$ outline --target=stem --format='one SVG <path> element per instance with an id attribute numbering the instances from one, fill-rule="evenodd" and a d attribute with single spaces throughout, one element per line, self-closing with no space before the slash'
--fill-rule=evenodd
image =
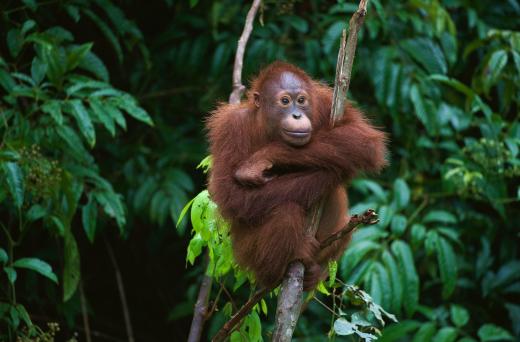
<path id="1" fill-rule="evenodd" d="M 119 294 L 121 302 L 123 314 L 127 336 L 129 342 L 135 342 L 128 306 L 125 293 L 124 285 L 120 270 L 118 266 L 117 261 L 113 252 L 112 248 L 106 239 L 104 240 L 110 259 L 115 271 L 116 280 Z"/>
<path id="2" fill-rule="evenodd" d="M 189 333 L 188 342 L 196 342 L 200 341 L 202 334 L 203 327 L 207 317 L 208 309 L 208 303 L 209 295 L 211 291 L 212 282 L 212 278 L 207 273 L 207 265 L 205 270 L 199 291 L 198 296 L 196 303 L 194 307 L 194 313 Z M 206 253 L 206 265 L 210 264 L 209 263 L 209 253 Z"/>
<path id="3" fill-rule="evenodd" d="M 245 48 L 249 39 L 253 26 L 253 22 L 259 7 L 261 0 L 254 0 L 248 13 L 246 19 L 243 31 L 239 39 L 236 53 L 235 58 L 233 72 L 233 90 L 229 98 L 229 103 L 234 104 L 239 103 L 242 96 L 245 90 L 245 86 L 241 83 L 242 75 L 243 63 Z"/>

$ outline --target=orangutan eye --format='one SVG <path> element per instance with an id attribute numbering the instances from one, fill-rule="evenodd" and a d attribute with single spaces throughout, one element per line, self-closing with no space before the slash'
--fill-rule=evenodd
<path id="1" fill-rule="evenodd" d="M 306 100 L 307 99 L 303 96 L 300 96 L 297 100 L 298 104 L 302 104 L 301 105 L 305 104 Z"/>
<path id="2" fill-rule="evenodd" d="M 290 99 L 286 96 L 285 96 L 281 98 L 281 103 L 286 106 L 287 105 L 290 103 Z"/>

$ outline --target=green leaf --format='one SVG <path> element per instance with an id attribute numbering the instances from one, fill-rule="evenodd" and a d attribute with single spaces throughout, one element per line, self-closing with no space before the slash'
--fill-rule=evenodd
<path id="1" fill-rule="evenodd" d="M 82 100 L 71 100 L 70 103 L 72 107 L 72 112 L 74 115 L 81 132 L 84 136 L 91 147 L 95 145 L 96 140 L 94 127 L 88 112 L 81 101 Z"/>
<path id="2" fill-rule="evenodd" d="M 151 118 L 145 110 L 140 107 L 136 105 L 134 100 L 127 97 L 126 97 L 119 103 L 119 107 L 124 110 L 131 116 L 138 120 L 143 122 L 151 126 L 154 126 L 153 122 Z"/>
<path id="3" fill-rule="evenodd" d="M 189 201 L 183 208 L 176 223 L 176 226 L 179 230 L 180 225 L 182 221 L 192 204 L 194 200 L 195 199 L 193 199 Z"/>
<path id="4" fill-rule="evenodd" d="M 410 198 L 410 190 L 406 182 L 401 178 L 397 178 L 394 182 L 394 188 L 393 186 L 394 194 L 394 195 L 398 208 L 404 208 L 408 205 Z"/>
<path id="5" fill-rule="evenodd" d="M 27 211 L 26 215 L 27 219 L 29 222 L 33 222 L 46 216 L 47 214 L 47 210 L 43 207 L 41 205 L 35 204 Z"/>
<path id="6" fill-rule="evenodd" d="M 22 258 L 17 260 L 13 263 L 13 267 L 19 268 L 23 268 L 32 270 L 46 277 L 51 280 L 58 285 L 58 280 L 56 274 L 52 272 L 52 268 L 49 264 L 42 260 L 37 258 Z"/>
<path id="7" fill-rule="evenodd" d="M 451 305 L 450 309 L 451 319 L 455 326 L 459 327 L 459 328 L 464 326 L 468 323 L 469 319 L 469 314 L 467 310 L 463 307 L 458 305 Z"/>
<path id="8" fill-rule="evenodd" d="M 4 267 L 4 272 L 6 273 L 8 280 L 11 284 L 14 284 L 17 278 L 17 273 L 15 269 L 11 267 Z"/>
<path id="9" fill-rule="evenodd" d="M 484 70 L 484 85 L 487 90 L 494 84 L 496 83 L 508 61 L 508 56 L 507 51 L 503 50 L 497 50 L 492 54 L 486 67 Z"/>
<path id="10" fill-rule="evenodd" d="M 452 247 L 448 241 L 442 237 L 439 236 L 436 240 L 436 248 L 438 265 L 440 273 L 440 277 L 442 282 L 443 288 L 442 295 L 444 299 L 449 298 L 453 292 L 456 286 L 457 276 L 457 259 Z"/>
<path id="11" fill-rule="evenodd" d="M 41 110 L 46 113 L 50 115 L 51 115 L 52 119 L 59 125 L 63 125 L 63 116 L 61 108 L 61 102 L 57 100 L 49 100 L 51 101 L 47 101 L 41 106 Z"/>
<path id="12" fill-rule="evenodd" d="M 97 98 L 90 98 L 89 103 L 92 110 L 96 117 L 104 126 L 110 133 L 114 138 L 115 134 L 115 124 L 113 119 L 111 115 Z"/>
<path id="13" fill-rule="evenodd" d="M 87 204 L 83 206 L 82 211 L 82 222 L 84 230 L 90 242 L 93 243 L 94 241 L 96 229 L 97 211 L 97 207 L 95 202 L 93 196 L 89 195 L 89 199 Z"/>
<path id="14" fill-rule="evenodd" d="M 40 84 L 40 83 L 43 79 L 44 78 L 47 71 L 47 64 L 42 61 L 39 57 L 35 57 L 32 61 L 31 68 L 31 76 L 35 83 L 36 84 Z"/>
<path id="15" fill-rule="evenodd" d="M 427 322 L 421 326 L 417 332 L 414 336 L 412 342 L 420 342 L 431 341 L 434 334 L 435 334 L 436 330 L 436 326 L 434 322 Z"/>
<path id="16" fill-rule="evenodd" d="M 410 90 L 410 97 L 415 110 L 416 115 L 426 128 L 430 129 L 430 121 L 423 98 L 418 86 L 415 83 Z"/>
<path id="17" fill-rule="evenodd" d="M 93 43 L 88 43 L 72 47 L 68 50 L 67 55 L 67 70 L 69 71 L 75 69 L 81 62 L 86 55 L 91 49 L 93 45 Z"/>
<path id="18" fill-rule="evenodd" d="M 115 219 L 121 231 L 126 223 L 126 219 L 124 206 L 120 195 L 112 192 L 104 191 L 96 191 L 95 194 L 96 199 L 103 208 L 106 214 Z"/>
<path id="19" fill-rule="evenodd" d="M 109 74 L 107 69 L 105 65 L 101 59 L 97 55 L 90 51 L 81 59 L 79 65 L 78 63 L 78 68 L 88 71 L 103 81 L 108 82 L 109 80 Z"/>
<path id="20" fill-rule="evenodd" d="M 401 310 L 404 292 L 403 282 L 401 278 L 401 270 L 399 269 L 395 260 L 391 253 L 385 249 L 382 255 L 382 260 L 384 264 L 387 269 L 390 276 L 392 287 L 392 295 L 391 299 L 392 303 L 390 311 L 396 313 L 400 312 Z"/>
<path id="21" fill-rule="evenodd" d="M 18 311 L 19 315 L 19 316 L 24 322 L 27 326 L 27 327 L 32 328 L 33 323 L 32 322 L 28 313 L 24 306 L 20 304 L 16 304 L 16 310 Z"/>
<path id="22" fill-rule="evenodd" d="M 65 302 L 69 300 L 73 295 L 77 289 L 80 278 L 80 269 L 81 269 L 79 252 L 76 241 L 70 229 L 66 229 L 64 240 L 64 259 L 63 282 L 63 301 Z"/>
<path id="23" fill-rule="evenodd" d="M 13 162 L 7 162 L 2 165 L 4 171 L 6 175 L 7 184 L 15 205 L 19 209 L 21 209 L 24 199 L 24 185 L 22 172 L 20 168 L 17 163 Z"/>
<path id="24" fill-rule="evenodd" d="M 355 330 L 354 330 L 356 326 L 352 323 L 343 318 L 338 318 L 334 323 L 334 330 L 337 335 L 344 336 L 350 335 L 355 333 Z"/>
<path id="25" fill-rule="evenodd" d="M 2 248 L 0 248 L 0 264 L 5 264 L 8 260 L 8 255 L 4 249 Z"/>
<path id="26" fill-rule="evenodd" d="M 442 327 L 437 333 L 432 340 L 432 342 L 454 342 L 457 336 L 457 331 L 455 328 L 451 327 Z"/>
<path id="27" fill-rule="evenodd" d="M 512 335 L 506 330 L 500 327 L 493 324 L 483 324 L 478 331 L 478 335 L 481 341 L 492 341 L 509 340 L 513 341 L 514 339 Z"/>
<path id="28" fill-rule="evenodd" d="M 84 14 L 93 21 L 93 22 L 99 29 L 112 46 L 116 53 L 119 62 L 123 62 L 123 54 L 121 46 L 116 36 L 111 28 L 95 13 L 88 9 L 82 8 Z"/>
<path id="29" fill-rule="evenodd" d="M 425 223 L 431 222 L 452 223 L 457 223 L 457 219 L 456 218 L 452 213 L 442 210 L 433 210 L 427 213 L 423 219 L 424 224 Z"/>
<path id="30" fill-rule="evenodd" d="M 248 341 L 255 342 L 260 341 L 262 340 L 261 333 L 262 329 L 261 326 L 261 322 L 257 312 L 256 311 L 252 311 L 248 316 L 247 320 L 248 326 Z"/>
<path id="31" fill-rule="evenodd" d="M 398 214 L 393 217 L 391 223 L 391 229 L 394 234 L 398 237 L 402 235 L 405 232 L 407 224 L 407 218 L 402 215 Z"/>
<path id="32" fill-rule="evenodd" d="M 421 246 L 423 244 L 426 233 L 426 229 L 424 225 L 420 224 L 413 224 L 411 228 L 411 240 L 412 246 L 417 247 Z"/>
<path id="33" fill-rule="evenodd" d="M 419 278 L 415 266 L 411 250 L 407 243 L 400 240 L 397 240 L 392 243 L 391 248 L 399 263 L 404 272 L 400 273 L 404 284 L 404 308 L 408 316 L 411 316 L 416 310 L 419 300 Z"/>
<path id="34" fill-rule="evenodd" d="M 443 53 L 439 46 L 430 39 L 426 38 L 416 38 L 403 41 L 400 45 L 410 56 L 427 70 L 431 74 L 446 74 L 447 70 L 447 64 Z"/>
<path id="35" fill-rule="evenodd" d="M 16 58 L 20 52 L 22 48 L 24 43 L 24 39 L 23 35 L 19 29 L 12 29 L 8 31 L 7 36 L 7 46 L 12 57 Z"/>

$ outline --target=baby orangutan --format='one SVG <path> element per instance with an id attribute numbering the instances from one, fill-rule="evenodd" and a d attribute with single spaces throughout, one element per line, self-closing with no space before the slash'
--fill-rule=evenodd
<path id="1" fill-rule="evenodd" d="M 343 118 L 332 127 L 330 121 L 332 89 L 313 80 L 302 70 L 290 64 L 277 61 L 264 69 L 253 82 L 246 101 L 239 104 L 222 104 L 212 114 L 207 123 L 210 149 L 213 160 L 208 190 L 224 218 L 230 222 L 234 254 L 238 263 L 253 272 L 259 284 L 269 287 L 275 286 L 282 278 L 289 263 L 295 260 L 301 260 L 305 266 L 304 289 L 310 290 L 324 277 L 327 261 L 340 257 L 351 238 L 351 233 L 320 251 L 320 242 L 345 227 L 349 219 L 347 197 L 344 185 L 360 171 L 378 171 L 386 165 L 385 134 L 371 126 L 360 111 L 347 104 Z M 323 197 L 326 201 L 316 237 L 305 236 L 306 215 L 311 207 Z"/>

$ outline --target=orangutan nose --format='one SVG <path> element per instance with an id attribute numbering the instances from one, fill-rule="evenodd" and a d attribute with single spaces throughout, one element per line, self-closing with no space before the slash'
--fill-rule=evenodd
<path id="1" fill-rule="evenodd" d="M 295 119 L 300 119 L 302 116 L 302 114 L 298 112 L 296 112 L 292 114 L 292 117 Z"/>

